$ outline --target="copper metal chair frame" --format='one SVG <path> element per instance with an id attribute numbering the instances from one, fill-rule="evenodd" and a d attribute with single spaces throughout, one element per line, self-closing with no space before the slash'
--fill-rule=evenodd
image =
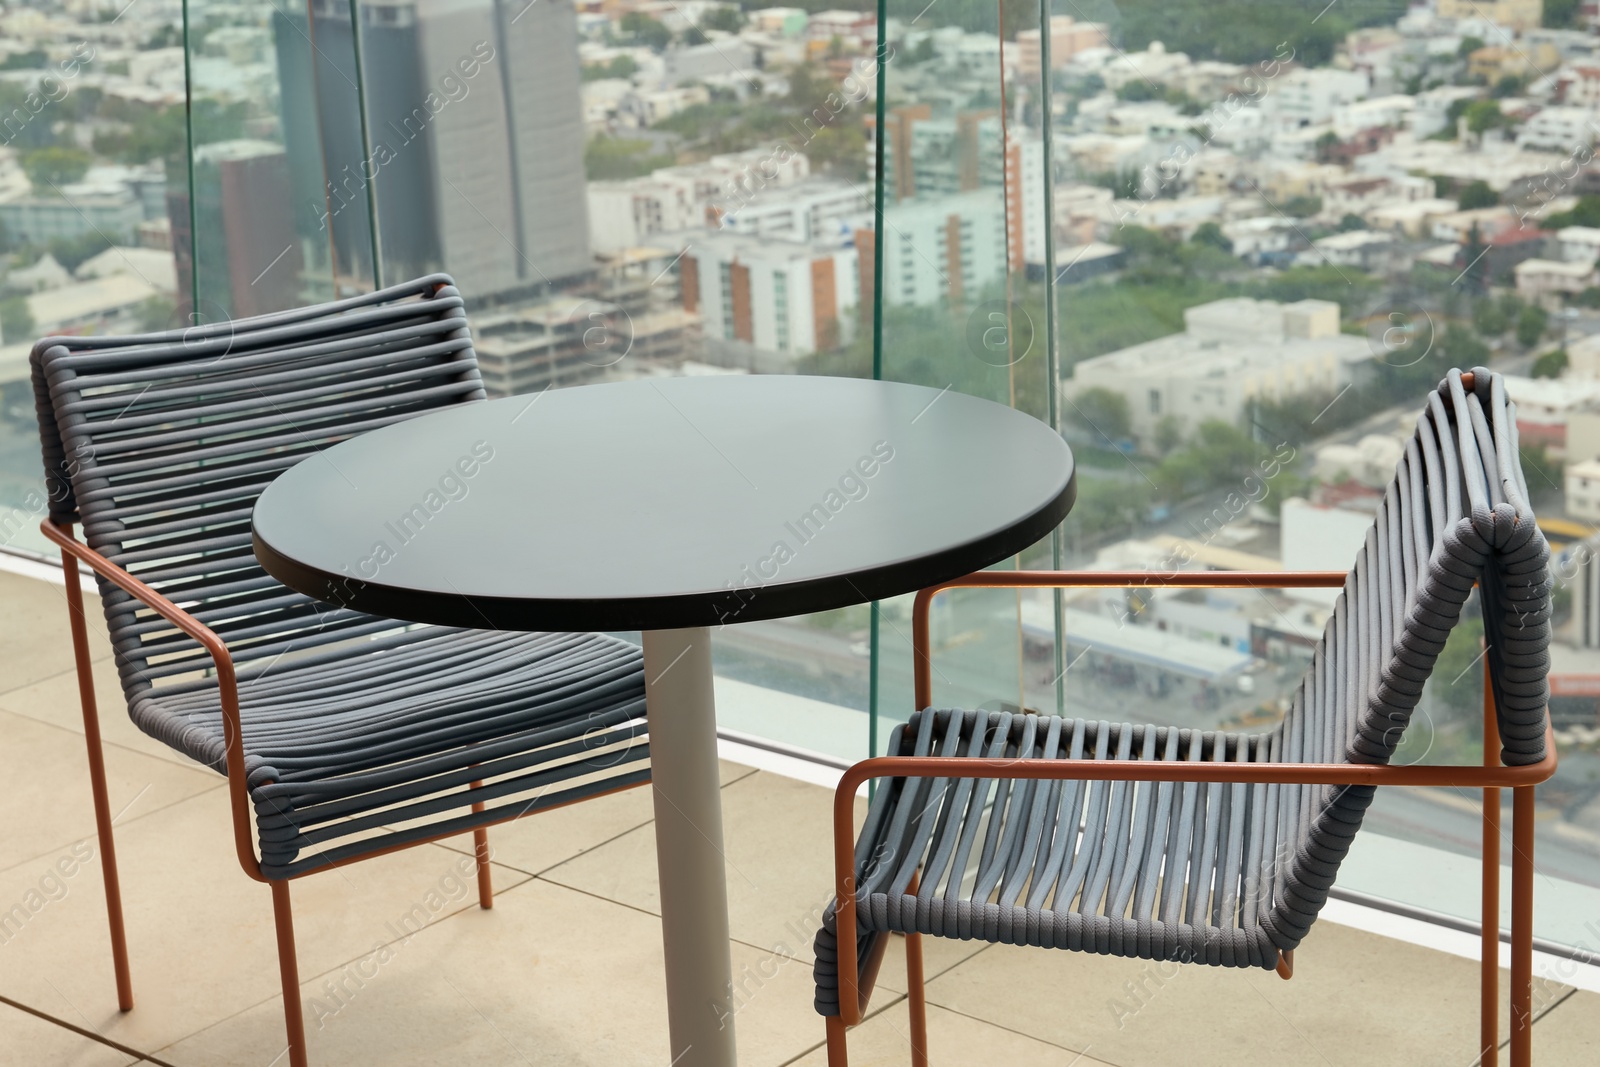
<path id="1" fill-rule="evenodd" d="M 462 835 L 458 828 L 326 864 L 284 879 L 269 879 L 262 873 L 254 845 L 250 800 L 242 745 L 238 689 L 232 655 L 223 640 L 211 629 L 129 572 L 76 538 L 71 523 L 41 522 L 42 533 L 60 547 L 100 848 L 119 1010 L 127 1012 L 134 1004 L 99 721 L 78 563 L 82 562 L 203 646 L 215 667 L 225 740 L 227 778 L 236 855 L 246 875 L 271 887 L 279 957 L 290 1067 L 308 1067 L 288 881 L 389 853 Z M 489 820 L 473 831 L 480 908 L 492 908 L 492 883 L 487 828 L 535 813 L 525 810 Z M 585 800 L 638 787 L 642 781 L 580 798 Z M 580 800 L 540 807 L 546 812 Z M 484 805 L 474 802 L 472 811 L 481 812 Z M 481 788 L 482 782 L 472 782 L 471 789 Z"/>
<path id="2" fill-rule="evenodd" d="M 1513 789 L 1511 958 L 1510 971 L 1510 1067 L 1531 1067 L 1534 807 L 1535 786 L 1553 776 L 1558 759 L 1547 723 L 1547 756 L 1537 764 L 1509 767 L 1498 762 L 1498 726 L 1485 664 L 1483 766 L 1408 766 L 1344 764 L 1215 764 L 1182 762 L 879 756 L 846 769 L 834 795 L 833 822 L 840 1014 L 825 1018 L 829 1067 L 847 1067 L 846 1029 L 862 1022 L 887 940 L 858 968 L 854 810 L 858 790 L 867 781 L 883 777 L 1007 777 L 1011 779 L 1463 787 L 1482 790 L 1482 943 L 1480 973 L 1480 1063 L 1494 1063 L 1498 1048 L 1500 789 Z M 933 597 L 951 588 L 1110 588 L 1138 586 L 1192 588 L 1343 588 L 1347 572 L 1105 572 L 993 571 L 974 574 L 924 589 L 916 595 L 913 611 L 914 693 L 916 708 L 930 708 L 932 689 L 928 614 Z M 926 1010 L 920 933 L 905 934 L 913 1066 L 927 1066 Z M 1280 954 L 1278 973 L 1286 979 L 1293 975 L 1293 953 Z"/>

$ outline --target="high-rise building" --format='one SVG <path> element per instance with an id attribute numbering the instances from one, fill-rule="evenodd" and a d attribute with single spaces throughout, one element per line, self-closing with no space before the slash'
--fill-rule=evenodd
<path id="1" fill-rule="evenodd" d="M 537 4 L 483 0 L 365 0 L 360 5 L 360 79 L 355 72 L 356 46 L 348 0 L 312 0 L 309 17 L 299 12 L 274 16 L 297 228 L 311 244 L 329 244 L 341 274 L 360 276 L 370 259 L 369 202 L 376 201 L 379 251 L 390 279 L 448 269 L 470 299 L 533 293 L 592 272 L 583 165 L 584 133 L 576 42 L 576 17 L 571 0 L 542 0 Z M 360 127 L 364 97 L 366 141 Z"/>

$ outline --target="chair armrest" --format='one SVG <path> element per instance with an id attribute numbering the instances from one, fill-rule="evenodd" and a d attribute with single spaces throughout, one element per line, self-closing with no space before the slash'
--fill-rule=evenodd
<path id="1" fill-rule="evenodd" d="M 1547 725 L 1547 756 L 1537 764 L 1514 767 L 1487 765 L 1407 766 L 1351 764 L 1193 762 L 1189 761 L 883 756 L 860 761 L 845 771 L 835 791 L 833 818 L 840 1013 L 846 1025 L 856 1025 L 862 1014 L 856 943 L 857 927 L 855 869 L 854 801 L 861 784 L 878 777 L 1173 782 L 1356 785 L 1461 786 L 1474 788 L 1531 787 L 1550 778 L 1558 766 L 1552 728 Z"/>
<path id="2" fill-rule="evenodd" d="M 1090 572 L 1058 571 L 982 571 L 925 588 L 916 594 L 913 607 L 914 692 L 917 711 L 931 705 L 931 651 L 929 647 L 928 611 L 934 597 L 945 590 L 955 588 L 1111 588 L 1128 587 L 1225 588 L 1342 588 L 1349 576 L 1343 571 L 1258 571 L 1254 572 L 1118 571 Z"/>
<path id="3" fill-rule="evenodd" d="M 236 850 L 241 865 L 251 877 L 263 881 L 252 838 L 250 807 L 242 744 L 242 730 L 236 674 L 231 653 L 220 636 L 179 606 L 74 536 L 69 525 L 46 520 L 39 527 L 46 537 L 61 548 L 67 581 L 75 587 L 79 576 L 70 560 L 79 560 L 196 641 L 208 652 L 216 669 L 224 735 L 226 774 L 229 786 Z"/>

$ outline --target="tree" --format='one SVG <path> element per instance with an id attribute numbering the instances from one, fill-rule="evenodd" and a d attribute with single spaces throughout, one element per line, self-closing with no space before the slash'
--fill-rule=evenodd
<path id="1" fill-rule="evenodd" d="M 1078 393 L 1070 399 L 1068 419 L 1098 436 L 1105 438 L 1114 444 L 1128 439 L 1131 435 L 1131 415 L 1128 401 L 1124 395 L 1103 387 L 1091 387 Z"/>
<path id="2" fill-rule="evenodd" d="M 581 68 L 581 80 L 586 81 L 606 79 L 629 79 L 638 69 L 637 64 L 631 56 L 619 55 L 608 62 L 587 64 Z"/>
<path id="3" fill-rule="evenodd" d="M 1480 135 L 1490 129 L 1507 125 L 1508 121 L 1501 111 L 1498 102 L 1491 100 L 1478 100 L 1468 104 L 1462 112 L 1470 132 Z"/>
<path id="4" fill-rule="evenodd" d="M 1322 202 L 1320 197 L 1312 196 L 1294 196 L 1286 200 L 1282 206 L 1285 215 L 1295 218 L 1304 218 L 1318 215 L 1322 209 Z"/>
<path id="5" fill-rule="evenodd" d="M 1485 47 L 1485 41 L 1481 38 L 1473 36 L 1463 36 L 1459 44 L 1457 52 L 1458 57 L 1464 58 L 1472 53 Z"/>
<path id="6" fill-rule="evenodd" d="M 1512 319 L 1497 301 L 1485 299 L 1476 302 L 1473 309 L 1473 325 L 1480 335 L 1494 337 L 1502 335 L 1511 327 Z"/>
<path id="7" fill-rule="evenodd" d="M 1582 195 L 1575 206 L 1569 211 L 1553 213 L 1546 218 L 1542 224 L 1543 228 L 1553 230 L 1574 226 L 1600 227 L 1600 196 L 1590 195 Z"/>
<path id="8" fill-rule="evenodd" d="M 591 180 L 611 180 L 638 177 L 675 162 L 670 155 L 649 155 L 650 141 L 599 136 L 590 140 L 585 147 L 584 158 L 586 175 Z"/>
<path id="9" fill-rule="evenodd" d="M 0 299 L 0 339 L 8 346 L 31 341 L 35 325 L 26 297 L 14 295 Z"/>
<path id="10" fill-rule="evenodd" d="M 1366 229 L 1366 222 L 1360 216 L 1352 213 L 1347 213 L 1341 219 L 1337 228 L 1339 232 L 1348 232 Z"/>
<path id="11" fill-rule="evenodd" d="M 1233 253 L 1233 242 L 1226 237 L 1217 223 L 1213 221 L 1207 221 L 1198 226 L 1190 238 L 1191 243 L 1196 245 L 1213 247 L 1229 254 Z"/>
<path id="12" fill-rule="evenodd" d="M 1484 180 L 1474 180 L 1462 188 L 1457 195 L 1458 205 L 1461 210 L 1469 210 L 1497 206 L 1500 198 Z"/>
<path id="13" fill-rule="evenodd" d="M 111 247 L 112 241 L 108 236 L 98 231 L 93 231 L 74 238 L 59 238 L 51 240 L 47 247 L 51 255 L 67 270 L 73 271 L 85 261 Z"/>
<path id="14" fill-rule="evenodd" d="M 1552 28 L 1568 28 L 1573 26 L 1579 7 L 1579 0 L 1544 0 L 1542 20 L 1543 27 Z"/>
<path id="15" fill-rule="evenodd" d="M 729 5 L 713 8 L 701 18 L 698 24 L 700 28 L 708 30 L 718 30 L 734 34 L 743 29 L 748 19 L 738 7 Z"/>
<path id="16" fill-rule="evenodd" d="M 1537 343 L 1543 335 L 1548 325 L 1548 314 L 1542 307 L 1530 306 L 1524 308 L 1517 320 L 1516 329 L 1516 337 L 1519 344 L 1525 348 L 1531 347 Z"/>
<path id="17" fill-rule="evenodd" d="M 60 186 L 70 184 L 81 179 L 87 171 L 93 159 L 90 153 L 80 148 L 59 146 L 50 146 L 29 151 L 22 155 L 21 164 L 36 192 L 43 193 L 58 191 Z"/>
<path id="18" fill-rule="evenodd" d="M 1163 456 L 1167 455 L 1182 442 L 1182 423 L 1176 416 L 1169 414 L 1161 417 L 1157 422 L 1154 429 L 1153 442 L 1158 453 Z"/>
<path id="19" fill-rule="evenodd" d="M 1531 376 L 1535 378 L 1559 378 L 1569 364 L 1569 356 L 1565 349 L 1555 349 L 1541 355 L 1534 360 L 1531 370 Z"/>
<path id="20" fill-rule="evenodd" d="M 1450 632 L 1436 662 L 1430 687 L 1439 701 L 1451 709 L 1462 712 L 1470 712 L 1482 706 L 1481 669 L 1473 670 L 1482 655 L 1483 623 L 1481 613 L 1464 612 L 1459 622 Z"/>
<path id="21" fill-rule="evenodd" d="M 1339 136 L 1331 130 L 1319 136 L 1314 144 L 1315 159 L 1320 163 L 1327 163 L 1333 160 L 1334 151 L 1340 144 Z"/>
<path id="22" fill-rule="evenodd" d="M 1488 346 L 1471 331 L 1453 324 L 1447 327 L 1442 337 L 1438 341 L 1438 347 L 1448 364 L 1462 369 L 1488 364 L 1490 353 Z M 1429 360 L 1416 366 L 1429 367 L 1426 376 L 1436 381 L 1442 376 Z"/>
<path id="23" fill-rule="evenodd" d="M 662 22 L 648 15 L 637 11 L 631 11 L 624 14 L 619 23 L 619 30 L 655 51 L 662 51 L 671 43 L 672 34 Z"/>
<path id="24" fill-rule="evenodd" d="M 142 332 L 155 332 L 168 329 L 173 326 L 176 307 L 172 299 L 162 296 L 154 296 L 143 302 L 139 308 L 139 327 Z"/>
<path id="25" fill-rule="evenodd" d="M 11 53 L 0 63 L 0 70 L 11 70 L 42 69 L 48 64 L 48 57 L 46 53 L 36 48 L 28 51 Z"/>

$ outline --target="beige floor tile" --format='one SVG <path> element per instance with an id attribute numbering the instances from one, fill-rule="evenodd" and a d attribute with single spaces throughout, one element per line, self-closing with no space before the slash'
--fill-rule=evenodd
<path id="1" fill-rule="evenodd" d="M 6 652 L 6 671 L 0 683 L 0 692 L 22 687 L 71 669 L 74 663 L 64 588 L 55 584 L 0 571 L 0 602 L 7 607 L 0 619 L 0 645 Z M 98 661 L 108 657 L 111 651 L 105 628 L 103 611 L 90 583 L 85 582 L 85 595 L 89 637 L 93 657 Z"/>
<path id="2" fill-rule="evenodd" d="M 1576 1065 L 1600 1062 L 1600 995 L 1584 991 L 1576 991 L 1540 1016 L 1537 1000 L 1535 1006 L 1537 1021 L 1534 1028 L 1532 1050 L 1534 1063 L 1541 1065 Z M 1499 1058 L 1501 1064 L 1509 1065 L 1509 1050 L 1502 1046 Z M 1503 1043 L 1507 1036 L 1503 1030 L 1501 1037 Z"/>
<path id="3" fill-rule="evenodd" d="M 447 1063 L 460 1067 L 517 1064 L 558 1067 L 661 1067 L 669 1058 L 659 922 L 651 916 L 537 879 L 507 893 L 492 912 L 463 911 L 395 949 L 386 961 L 375 957 L 360 974 L 348 969 L 308 980 L 303 990 L 312 1063 L 383 1067 Z M 736 980 L 736 1028 L 741 1061 L 747 1067 L 778 1067 L 821 1040 L 821 1022 L 811 1009 L 809 976 L 798 963 L 772 960 L 745 946 L 733 947 Z M 274 998 L 156 1054 L 181 1067 L 261 1067 L 282 1045 L 281 1001 Z"/>
<path id="4" fill-rule="evenodd" d="M 0 869 L 50 853 L 62 853 L 87 838 L 92 847 L 96 826 L 87 766 L 87 755 L 82 735 L 0 710 L 0 780 L 6 784 L 0 791 Z M 169 804 L 224 785 L 224 780 L 213 772 L 197 767 L 185 768 L 122 748 L 110 747 L 104 752 L 111 810 L 119 828 Z"/>
<path id="5" fill-rule="evenodd" d="M 490 839 L 495 861 L 535 875 L 589 851 L 653 820 L 653 801 L 648 785 L 589 800 L 491 828 Z M 756 773 L 752 768 L 722 760 L 718 766 L 723 787 Z M 446 844 L 450 847 L 471 850 L 466 838 Z"/>
<path id="6" fill-rule="evenodd" d="M 824 911 L 833 896 L 831 828 L 832 790 L 763 772 L 742 779 L 722 792 L 731 933 L 735 940 L 785 953 L 810 965 L 813 941 Z M 643 826 L 545 874 L 551 880 L 654 913 L 660 913 L 653 827 Z M 927 965 L 930 973 L 938 973 L 983 947 L 965 942 L 928 940 Z M 885 989 L 905 990 L 903 963 L 886 961 L 882 973 Z M 865 802 L 858 805 L 858 820 L 865 817 Z"/>
<path id="7" fill-rule="evenodd" d="M 64 1027 L 4 1004 L 0 1004 L 0 1067 L 122 1067 L 137 1062 L 136 1058 L 74 1032 Z"/>
<path id="8" fill-rule="evenodd" d="M 139 730 L 129 717 L 124 697 L 113 665 L 107 661 L 94 665 L 98 715 L 103 742 L 191 768 L 197 768 L 195 761 Z M 75 669 L 25 686 L 0 693 L 0 709 L 53 725 L 80 735 L 84 729 Z"/>
<path id="9" fill-rule="evenodd" d="M 1296 957 L 1296 977 L 1288 983 L 1268 972 L 1177 965 L 998 945 L 929 983 L 929 1001 L 1065 1047 L 1084 1049 L 1121 1067 L 1163 1067 L 1177 1061 L 1202 1067 L 1278 1067 L 1286 1062 L 1358 1067 L 1461 1067 L 1473 1060 L 1477 1025 L 1477 965 L 1471 961 L 1325 922 L 1315 927 Z M 1536 994 L 1547 999 L 1560 994 L 1556 986 Z"/>
<path id="10" fill-rule="evenodd" d="M 98 854 L 60 869 L 52 856 L 0 873 L 0 912 L 9 922 L 0 928 L 0 993 L 52 1015 L 79 1020 L 79 1024 L 144 1052 L 161 1047 L 269 998 L 278 990 L 276 943 L 269 890 L 240 871 L 234 852 L 225 792 L 214 791 L 178 803 L 120 827 L 118 843 L 136 1008 L 124 1016 L 116 1008 Z M 407 924 L 432 922 L 476 903 L 471 858 L 434 846 L 421 846 L 294 882 L 294 916 L 302 972 L 317 975 L 398 937 Z M 494 877 L 503 891 L 527 879 L 518 872 L 498 867 Z"/>
<path id="11" fill-rule="evenodd" d="M 1077 1051 L 1070 1051 L 931 1005 L 927 1017 L 929 1067 L 1015 1064 L 1030 1067 L 1108 1067 L 1104 1062 Z M 847 1035 L 850 1067 L 905 1067 L 910 1061 L 910 1039 L 908 1005 L 903 999 L 874 1014 Z M 826 1050 L 819 1047 L 797 1062 L 793 1067 L 827 1067 Z"/>

